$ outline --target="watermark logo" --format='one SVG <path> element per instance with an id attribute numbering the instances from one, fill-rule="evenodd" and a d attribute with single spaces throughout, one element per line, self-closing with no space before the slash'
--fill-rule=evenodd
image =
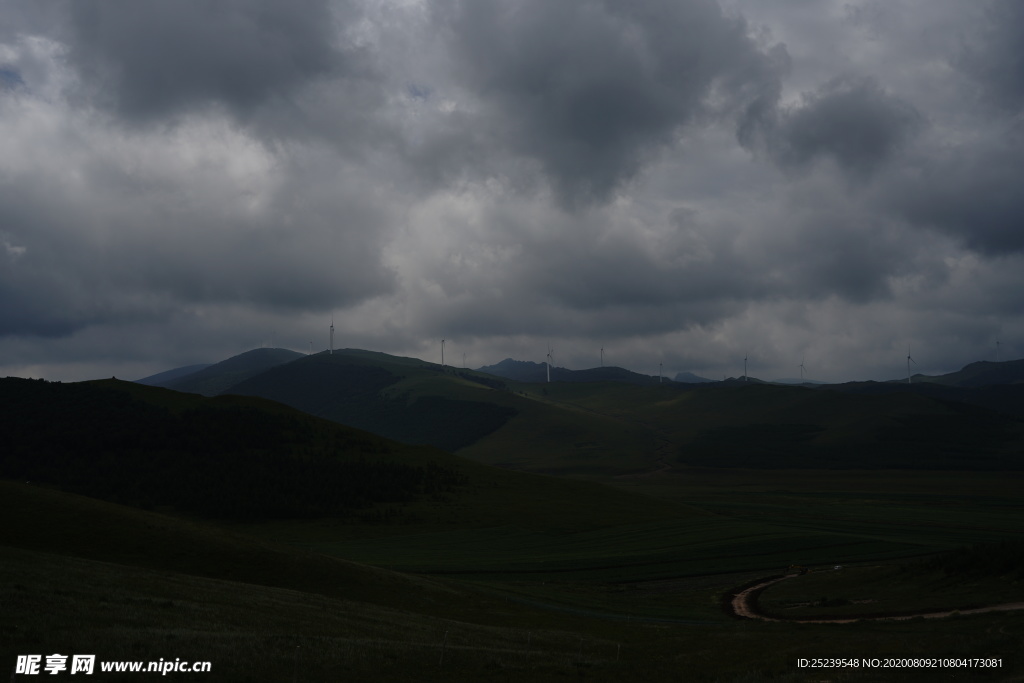
<path id="1" fill-rule="evenodd" d="M 30 654 L 17 656 L 14 675 L 55 675 L 62 673 L 92 675 L 97 667 L 96 655 L 66 655 L 56 653 L 49 655 Z M 159 673 L 164 676 L 171 672 L 202 673 L 210 672 L 213 665 L 209 662 L 198 662 L 181 661 L 179 657 L 173 661 L 161 659 L 157 661 L 103 661 L 99 663 L 99 671 L 107 672 Z"/>

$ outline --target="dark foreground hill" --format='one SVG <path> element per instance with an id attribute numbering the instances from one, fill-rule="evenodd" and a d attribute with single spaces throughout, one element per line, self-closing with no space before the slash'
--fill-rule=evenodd
<path id="1" fill-rule="evenodd" d="M 4 435 L 4 448 L 0 450 L 0 478 L 27 481 L 121 504 L 220 519 L 245 520 L 332 518 L 371 523 L 391 521 L 470 524 L 532 524 L 539 520 L 546 526 L 588 527 L 609 515 L 618 520 L 649 520 L 665 513 L 665 504 L 593 484 L 494 469 L 430 447 L 410 446 L 314 417 L 266 399 L 231 395 L 209 398 L 115 380 L 64 384 L 16 378 L 0 379 L 0 430 Z"/>
<path id="2" fill-rule="evenodd" d="M 324 422 L 260 399 L 231 396 L 209 399 L 112 380 L 71 384 L 9 378 L 0 381 L 0 427 L 6 444 L 0 456 L 0 477 L 37 481 L 96 498 L 148 508 L 166 508 L 212 517 L 239 519 L 347 516 L 383 503 L 405 503 L 426 495 L 452 491 L 465 477 L 425 456 L 417 464 L 393 458 L 415 455 L 410 447 L 394 444 L 376 436 Z"/>
<path id="3" fill-rule="evenodd" d="M 666 461 L 709 467 L 857 469 L 1016 470 L 1024 469 L 1024 422 L 1021 418 L 944 396 L 936 397 L 877 384 L 878 394 L 864 394 L 829 388 L 796 387 L 739 381 L 690 386 L 632 387 L 620 385 L 552 384 L 547 390 L 547 401 L 604 415 L 610 423 L 643 427 L 654 438 L 653 453 L 662 454 L 662 468 Z M 973 392 L 977 390 L 934 387 L 928 391 Z M 1017 391 L 1017 401 L 1024 397 L 1024 388 L 1006 387 Z"/>
<path id="4" fill-rule="evenodd" d="M 973 387 L 960 387 L 933 382 L 921 381 L 910 384 L 903 382 L 853 382 L 822 387 L 825 390 L 866 396 L 909 395 L 925 397 L 939 401 L 968 404 L 996 412 L 1024 418 L 1024 384 L 995 384 Z"/>
<path id="5" fill-rule="evenodd" d="M 819 389 L 762 385 L 740 388 L 737 395 L 710 396 L 691 420 L 704 420 L 704 427 L 680 449 L 681 462 L 712 466 L 772 468 L 963 470 L 1024 470 L 1024 419 L 967 403 L 908 392 L 888 392 L 869 395 Z M 740 409 L 732 416 L 725 412 L 730 403 Z"/>

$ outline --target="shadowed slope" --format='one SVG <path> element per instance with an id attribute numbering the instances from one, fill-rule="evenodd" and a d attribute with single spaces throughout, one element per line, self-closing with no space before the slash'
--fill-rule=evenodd
<path id="1" fill-rule="evenodd" d="M 303 354 L 284 349 L 260 348 L 243 353 L 177 379 L 159 382 L 149 382 L 149 384 L 174 389 L 178 391 L 201 394 L 207 396 L 212 396 L 224 392 L 228 387 L 273 367 L 305 357 Z"/>

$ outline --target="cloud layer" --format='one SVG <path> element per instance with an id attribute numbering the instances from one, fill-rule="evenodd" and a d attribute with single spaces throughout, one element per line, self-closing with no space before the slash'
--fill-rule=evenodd
<path id="1" fill-rule="evenodd" d="M 757 377 L 793 376 L 802 357 L 811 377 L 829 380 L 897 377 L 908 345 L 924 371 L 947 371 L 981 358 L 1022 355 L 1024 208 L 1018 186 L 1024 170 L 1022 10 L 1009 0 L 966 6 L 953 0 L 806 4 L 744 0 L 510 2 L 441 0 L 261 2 L 10 2 L 0 37 L 0 344 L 7 373 L 74 380 L 113 374 L 140 376 L 178 365 L 214 361 L 260 344 L 322 349 L 332 314 L 344 345 L 433 358 L 442 335 L 475 367 L 505 358 L 541 359 L 550 341 L 567 367 L 591 367 L 604 346 L 607 361 L 637 370 L 736 375 L 746 354 Z"/>

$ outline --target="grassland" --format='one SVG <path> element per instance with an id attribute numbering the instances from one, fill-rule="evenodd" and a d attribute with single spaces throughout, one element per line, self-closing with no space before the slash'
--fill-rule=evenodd
<path id="1" fill-rule="evenodd" d="M 737 382 L 694 385 L 675 383 L 640 385 L 611 382 L 522 383 L 472 371 L 366 351 L 347 349 L 332 354 L 322 353 L 278 365 L 221 388 L 222 392 L 265 397 L 311 414 L 410 444 L 431 445 L 490 465 L 560 475 L 619 475 L 675 466 L 798 469 L 1024 470 L 1024 423 L 1019 410 L 1006 408 L 1024 403 L 1024 388 L 1010 386 L 969 389 L 926 384 L 911 386 L 876 383 L 815 388 Z M 237 376 L 215 366 L 203 370 L 222 384 Z"/>
<path id="2" fill-rule="evenodd" d="M 909 615 L 964 610 L 1024 601 L 1024 585 L 1019 581 L 1008 581 L 1000 577 L 973 578 L 943 575 L 939 571 L 928 574 L 911 574 L 902 566 L 854 565 L 835 570 L 827 568 L 775 584 L 760 594 L 759 604 L 764 614 L 785 619 L 838 618 Z"/>
<path id="3" fill-rule="evenodd" d="M 0 482 L 0 661 L 7 667 L 18 653 L 95 652 L 106 659 L 184 658 L 213 661 L 217 675 L 173 680 L 263 681 L 410 680 L 637 680 L 750 681 L 1019 680 L 1024 671 L 1018 652 L 1024 636 L 1024 614 L 1010 613 L 892 623 L 822 624 L 766 623 L 734 619 L 721 606 L 730 589 L 799 563 L 817 570 L 843 564 L 841 572 L 818 571 L 764 591 L 765 604 L 788 613 L 822 614 L 821 608 L 908 610 L 936 605 L 928 597 L 944 589 L 943 608 L 1014 600 L 1021 588 L 1003 575 L 960 578 L 914 564 L 957 548 L 1019 537 L 1024 524 L 1022 472 L 707 468 L 680 465 L 668 457 L 688 426 L 671 421 L 690 400 L 693 415 L 710 415 L 728 405 L 652 386 L 593 393 L 594 387 L 524 386 L 517 393 L 395 362 L 396 380 L 381 389 L 390 401 L 415 403 L 417 395 L 460 387 L 446 398 L 462 401 L 476 392 L 499 396 L 518 412 L 494 433 L 513 428 L 507 450 L 480 456 L 576 473 L 571 479 L 503 470 L 428 448 L 405 446 L 323 422 L 294 432 L 314 441 L 283 441 L 290 456 L 303 456 L 337 428 L 338 459 L 377 457 L 414 467 L 430 462 L 458 473 L 458 486 L 401 500 L 381 500 L 353 515 L 257 519 L 212 519 L 189 510 L 144 511 L 21 482 Z M 807 671 L 795 666 L 799 657 L 1003 657 L 999 671 Z M 159 406 L 170 414 L 186 414 L 206 399 L 106 381 L 101 387 Z M 632 430 L 665 435 L 665 446 L 600 464 Z M 580 433 L 604 424 L 611 440 L 589 454 L 575 432 L 558 433 L 568 414 L 580 416 Z M 292 410 L 259 399 L 220 397 L 220 403 L 291 417 Z M 773 407 L 758 407 L 764 395 L 740 387 L 734 398 L 770 420 Z M 558 437 L 529 436 L 529 410 Z M 550 451 L 558 442 L 576 445 L 562 457 Z M 802 405 L 806 392 L 780 395 Z"/>
<path id="4" fill-rule="evenodd" d="M 214 662 L 217 681 L 444 680 L 598 680 L 791 681 L 822 680 L 795 666 L 800 657 L 1004 657 L 1004 668 L 988 675 L 975 671 L 967 680 L 1009 680 L 1024 673 L 1016 655 L 1024 632 L 1024 615 L 1006 613 L 940 621 L 830 625 L 772 624 L 731 619 L 720 607 L 723 591 L 775 569 L 778 553 L 762 556 L 763 569 L 651 579 L 636 565 L 630 577 L 593 576 L 576 562 L 609 552 L 614 532 L 581 532 L 578 544 L 552 559 L 566 571 L 549 573 L 446 574 L 418 575 L 355 564 L 239 532 L 117 506 L 23 484 L 4 483 L 0 511 L 7 523 L 0 532 L 0 596 L 6 615 L 0 622 L 1 661 L 12 662 L 14 654 L 37 652 L 95 652 L 102 658 L 152 660 L 171 657 Z M 677 526 L 627 525 L 619 530 L 624 551 L 648 551 L 669 541 L 688 547 L 705 572 L 731 541 L 736 555 L 756 538 L 716 539 L 700 524 L 720 516 L 689 515 L 691 539 Z M 964 671 L 830 671 L 828 681 L 964 680 Z M 501 545 L 494 532 L 465 533 L 466 556 L 452 558 L 449 566 L 483 561 Z M 409 541 L 404 525 L 391 525 L 381 537 Z M 199 676 L 170 675 L 170 680 L 202 680 Z M 587 546 L 603 534 L 606 548 Z M 537 558 L 553 549 L 537 548 Z M 438 553 L 419 548 L 429 559 Z"/>
<path id="5" fill-rule="evenodd" d="M 819 570 L 772 585 L 760 595 L 759 608 L 762 614 L 785 619 L 870 617 L 963 611 L 1024 602 L 1024 542 L 1018 537 L 994 543 L 980 543 L 897 565 L 836 566 Z"/>

